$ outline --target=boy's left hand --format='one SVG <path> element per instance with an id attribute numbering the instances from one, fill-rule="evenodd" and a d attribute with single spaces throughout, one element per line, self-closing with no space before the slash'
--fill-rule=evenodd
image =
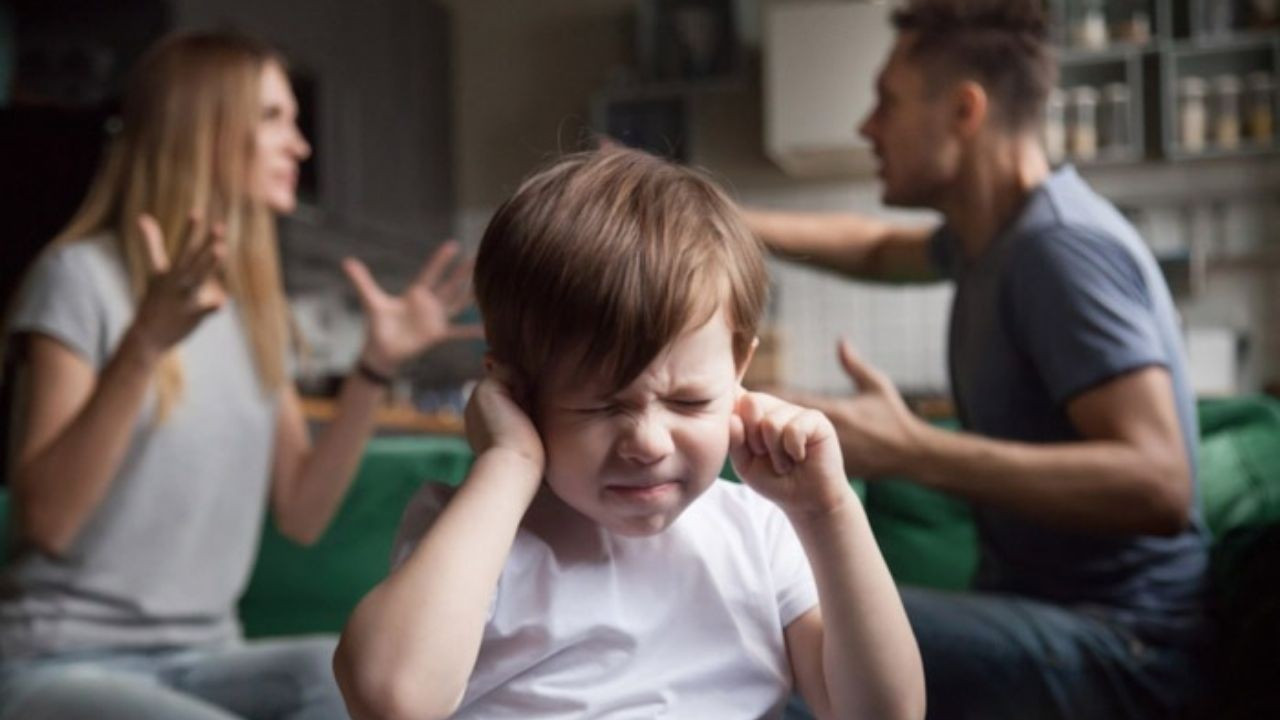
<path id="1" fill-rule="evenodd" d="M 730 455 L 735 471 L 744 482 L 787 512 L 826 513 L 836 509 L 847 501 L 852 492 L 846 480 L 838 438 L 830 421 L 820 412 L 788 403 L 770 395 L 742 391 L 730 422 Z"/>

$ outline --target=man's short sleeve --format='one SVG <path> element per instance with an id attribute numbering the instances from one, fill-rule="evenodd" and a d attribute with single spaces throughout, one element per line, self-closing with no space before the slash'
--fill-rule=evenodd
<path id="1" fill-rule="evenodd" d="M 929 256 L 935 268 L 942 277 L 951 278 L 955 277 L 957 271 L 956 264 L 956 252 L 954 236 L 943 225 L 929 239 Z"/>
<path id="2" fill-rule="evenodd" d="M 1058 232 L 1023 236 L 1013 250 L 1004 288 L 1004 307 L 1017 343 L 1029 355 L 1054 402 L 1061 405 L 1078 394 L 1127 371 L 1151 365 L 1168 365 L 1149 289 L 1137 259 L 1116 239 L 1067 228 Z"/>
<path id="3" fill-rule="evenodd" d="M 87 360 L 97 370 L 107 361 L 105 343 L 106 334 L 106 314 L 92 274 L 85 263 L 91 259 L 85 248 L 74 242 L 50 247 L 39 256 L 24 280 L 8 329 L 9 334 L 38 333 L 53 338 Z"/>

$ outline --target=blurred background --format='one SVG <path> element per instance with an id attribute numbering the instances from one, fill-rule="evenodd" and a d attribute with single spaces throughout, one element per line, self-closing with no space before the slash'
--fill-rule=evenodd
<path id="1" fill-rule="evenodd" d="M 403 286 L 437 242 L 453 236 L 474 248 L 491 213 L 525 174 L 561 152 L 585 147 L 596 132 L 708 169 L 744 204 L 801 210 L 848 210 L 913 218 L 881 207 L 869 151 L 854 130 L 873 103 L 873 79 L 892 40 L 886 4 L 829 0 L 295 0 L 19 0 L 0 5 L 0 236 L 0 285 L 7 300 L 26 265 L 68 218 L 91 178 L 128 67 L 159 36 L 178 29 L 236 29 L 280 47 L 289 60 L 303 129 L 316 150 L 301 176 L 301 208 L 281 225 L 286 281 L 299 331 L 309 348 L 301 378 L 307 392 L 323 397 L 350 365 L 360 343 L 359 313 L 337 263 L 345 254 L 360 256 L 389 289 Z M 1049 0 L 1062 66 L 1062 89 L 1050 100 L 1044 137 L 1052 157 L 1070 162 L 1131 217 L 1162 262 L 1182 312 L 1196 390 L 1203 396 L 1256 392 L 1280 384 L 1280 168 L 1277 135 L 1280 11 L 1277 0 Z M 918 402 L 945 397 L 948 384 L 944 352 L 950 289 L 946 286 L 907 289 L 859 284 L 775 262 L 774 294 L 755 379 L 833 393 L 847 388 L 833 352 L 837 335 L 848 336 Z M 400 403 L 427 412 L 457 408 L 463 383 L 479 373 L 480 343 L 465 343 L 435 350 L 410 371 L 395 393 Z"/>

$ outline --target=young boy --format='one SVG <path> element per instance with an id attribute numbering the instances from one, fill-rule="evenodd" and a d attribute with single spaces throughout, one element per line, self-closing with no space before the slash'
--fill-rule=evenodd
<path id="1" fill-rule="evenodd" d="M 761 251 L 727 196 L 695 172 L 634 151 L 612 150 L 570 156 L 526 181 L 490 222 L 476 260 L 476 291 L 491 350 L 488 375 L 475 390 L 465 418 L 476 461 L 465 483 L 447 500 L 430 485 L 412 502 L 402 527 L 397 569 L 358 605 L 342 637 L 334 667 L 349 708 L 356 718 L 514 717 L 753 718 L 780 716 L 794 685 L 819 717 L 918 718 L 924 714 L 923 676 L 916 643 L 859 501 L 846 481 L 835 432 L 825 416 L 740 387 L 768 289 Z M 716 479 L 727 454 L 746 486 Z"/>

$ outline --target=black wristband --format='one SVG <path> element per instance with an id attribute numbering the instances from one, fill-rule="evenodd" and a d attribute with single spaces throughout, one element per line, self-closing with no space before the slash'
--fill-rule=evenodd
<path id="1" fill-rule="evenodd" d="M 366 380 L 376 385 L 384 387 L 390 387 L 394 380 L 393 376 L 384 374 L 373 368 L 363 359 L 360 359 L 356 366 L 356 372 Z"/>

